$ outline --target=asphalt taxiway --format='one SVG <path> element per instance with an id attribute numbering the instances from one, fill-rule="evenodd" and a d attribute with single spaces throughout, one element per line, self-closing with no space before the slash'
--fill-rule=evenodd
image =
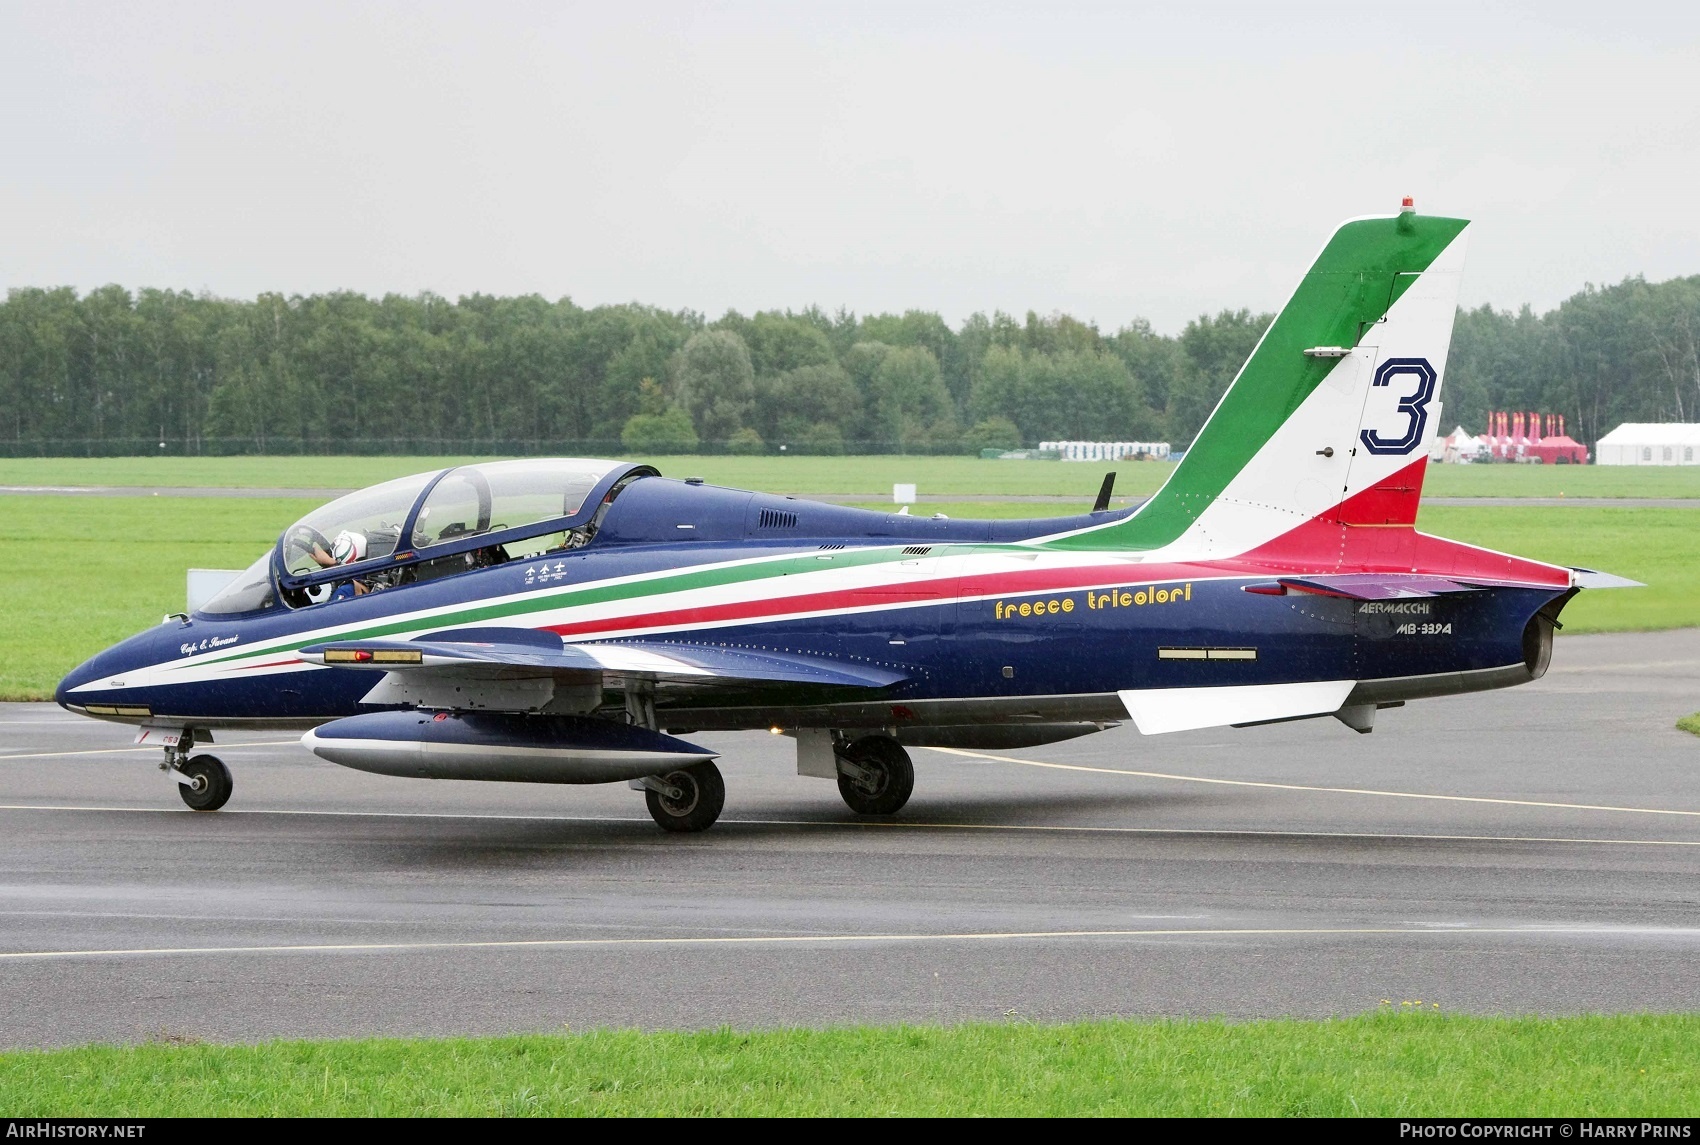
<path id="1" fill-rule="evenodd" d="M 215 748 L 235 773 L 236 794 L 223 812 L 193 814 L 125 729 L 73 717 L 49 705 L 0 705 L 0 1047 L 187 1038 L 227 1041 L 278 1037 L 964 1020 L 1056 1020 L 1105 1015 L 1325 1015 L 1414 1006 L 1484 1013 L 1700 1009 L 1700 740 L 1671 726 L 1700 705 L 1700 631 L 1649 634 L 1561 637 L 1547 678 L 1517 690 L 1425 702 L 1382 713 L 1374 734 L 1360 737 L 1333 720 L 1142 738 L 1130 726 L 1049 748 L 968 754 L 916 750 L 916 797 L 893 821 L 857 821 L 828 782 L 795 776 L 789 740 L 761 733 L 696 737 L 722 751 L 729 798 L 722 822 L 703 836 L 665 836 L 631 790 L 414 781 L 364 775 L 313 759 L 286 734 L 221 735 Z"/>

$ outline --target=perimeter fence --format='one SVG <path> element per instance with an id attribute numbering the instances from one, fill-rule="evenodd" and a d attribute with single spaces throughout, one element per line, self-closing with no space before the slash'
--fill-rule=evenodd
<path id="1" fill-rule="evenodd" d="M 0 441 L 0 457 L 275 456 L 310 455 L 515 456 L 615 457 L 635 453 L 646 455 L 978 455 L 978 444 L 956 440 L 917 442 L 869 440 L 759 444 L 741 441 L 702 441 L 686 449 L 629 449 L 616 438 L 588 439 L 512 439 L 421 437 L 351 438 L 345 439 L 270 437 L 259 438 L 85 438 Z"/>

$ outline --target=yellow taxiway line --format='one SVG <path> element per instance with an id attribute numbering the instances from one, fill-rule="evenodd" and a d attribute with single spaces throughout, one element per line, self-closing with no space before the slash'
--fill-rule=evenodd
<path id="1" fill-rule="evenodd" d="M 0 961 L 123 957 L 406 952 L 419 951 L 581 949 L 625 947 L 706 947 L 821 944 L 991 942 L 1073 939 L 1213 938 L 1410 936 L 1415 937 L 1486 936 L 1574 936 L 1635 934 L 1688 939 L 1700 938 L 1700 928 L 1552 925 L 1476 927 L 1467 925 L 1351 927 L 1151 928 L 1029 931 L 995 931 L 846 934 L 787 934 L 724 936 L 538 939 L 363 943 L 317 943 L 234 946 L 123 948 L 0 952 Z"/>

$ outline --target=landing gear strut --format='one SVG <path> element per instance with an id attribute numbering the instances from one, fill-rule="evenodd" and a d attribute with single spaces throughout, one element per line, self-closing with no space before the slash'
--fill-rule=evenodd
<path id="1" fill-rule="evenodd" d="M 911 796 L 914 784 L 914 770 L 908 754 L 895 738 L 883 735 L 861 737 L 843 748 L 836 748 L 839 791 L 847 806 L 856 813 L 866 815 L 891 815 L 900 810 Z"/>
<path id="2" fill-rule="evenodd" d="M 694 833 L 704 831 L 714 824 L 723 808 L 725 793 L 724 782 L 713 762 L 705 761 L 664 775 L 647 777 L 633 784 L 644 787 L 648 811 L 660 827 L 673 833 Z"/>
<path id="3" fill-rule="evenodd" d="M 179 794 L 187 806 L 196 811 L 216 811 L 227 802 L 233 792 L 233 780 L 229 770 L 218 757 L 208 754 L 189 757 L 195 740 L 194 730 L 185 728 L 178 731 L 166 730 L 165 735 L 164 758 L 159 768 L 173 774 L 178 783 Z M 145 729 L 139 739 L 155 734 Z"/>

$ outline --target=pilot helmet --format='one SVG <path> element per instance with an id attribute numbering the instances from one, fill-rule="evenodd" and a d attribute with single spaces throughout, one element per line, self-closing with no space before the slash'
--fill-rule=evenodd
<path id="1" fill-rule="evenodd" d="M 340 565 L 353 563 L 366 557 L 368 544 L 367 539 L 363 534 L 347 531 L 338 533 L 333 543 L 332 556 L 336 564 Z"/>

